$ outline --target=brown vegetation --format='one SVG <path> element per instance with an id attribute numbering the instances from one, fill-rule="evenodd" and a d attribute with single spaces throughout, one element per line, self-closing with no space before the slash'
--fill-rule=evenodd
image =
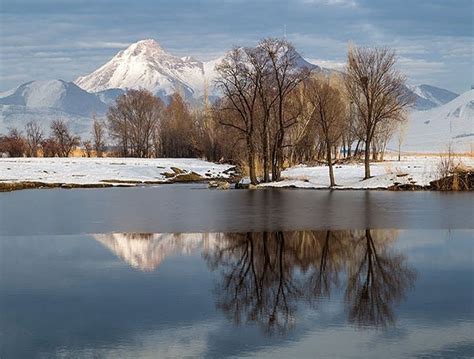
<path id="1" fill-rule="evenodd" d="M 144 90 L 130 90 L 126 93 L 118 98 L 115 105 L 110 108 L 107 114 L 109 133 L 110 137 L 117 142 L 119 155 L 126 157 L 150 157 L 153 153 L 153 140 L 157 133 L 164 106 L 163 102 L 148 91 Z"/>
<path id="2" fill-rule="evenodd" d="M 65 121 L 61 120 L 54 120 L 51 124 L 50 129 L 51 127 L 52 137 L 56 143 L 59 157 L 68 157 L 77 145 L 78 147 L 80 143 L 80 137 L 72 135 L 68 126 Z"/>

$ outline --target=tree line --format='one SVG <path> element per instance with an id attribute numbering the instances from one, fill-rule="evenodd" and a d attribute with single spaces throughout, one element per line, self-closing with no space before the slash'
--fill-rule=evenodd
<path id="1" fill-rule="evenodd" d="M 91 157 L 93 151 L 95 151 L 95 155 L 101 157 L 105 149 L 105 129 L 103 124 L 94 118 L 92 131 L 93 141 L 88 140 L 81 142 L 81 138 L 73 133 L 66 121 L 59 119 L 51 122 L 49 129 L 49 135 L 46 135 L 41 125 L 36 121 L 30 121 L 25 126 L 24 131 L 17 128 L 11 128 L 6 135 L 0 135 L 0 154 L 4 153 L 11 157 L 37 157 L 41 156 L 46 157 L 68 157 L 73 155 L 74 150 L 81 146 L 88 157 Z"/>
<path id="2" fill-rule="evenodd" d="M 52 122 L 50 136 L 45 139 L 40 127 L 34 121 L 26 125 L 25 134 L 15 129 L 0 139 L 0 152 L 5 152 L 12 156 L 26 155 L 35 157 L 40 152 L 46 156 L 69 156 L 75 146 L 82 145 L 85 155 L 111 155 L 127 157 L 197 157 L 239 164 L 247 173 L 252 183 L 278 181 L 284 168 L 295 164 L 316 162 L 327 164 L 331 186 L 336 185 L 333 166 L 340 159 L 358 157 L 363 158 L 365 166 L 365 178 L 370 178 L 370 160 L 382 159 L 388 140 L 398 131 L 406 118 L 406 111 L 413 102 L 413 98 L 406 89 L 404 75 L 397 70 L 395 52 L 388 48 L 368 48 L 351 46 L 348 51 L 346 69 L 340 72 L 314 71 L 305 67 L 292 44 L 285 39 L 263 39 L 256 47 L 235 48 L 216 66 L 217 78 L 214 84 L 219 90 L 220 98 L 211 104 L 206 95 L 201 106 L 191 106 L 176 92 L 166 102 L 145 90 L 129 90 L 110 107 L 104 120 L 94 119 L 90 140 L 81 142 L 77 136 L 72 135 L 66 123 L 60 120 Z"/>

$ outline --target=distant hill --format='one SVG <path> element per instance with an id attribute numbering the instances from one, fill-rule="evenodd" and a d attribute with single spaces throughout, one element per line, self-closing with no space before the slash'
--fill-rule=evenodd
<path id="1" fill-rule="evenodd" d="M 402 151 L 419 152 L 445 151 L 451 143 L 453 149 L 457 151 L 472 151 L 474 148 L 474 90 L 469 90 L 443 105 L 426 111 L 411 111 L 405 140 L 402 146 Z M 397 148 L 395 137 L 390 145 L 391 148 Z"/>
<path id="2" fill-rule="evenodd" d="M 28 122 L 33 120 L 39 122 L 46 130 L 52 121 L 58 119 L 62 119 L 67 121 L 74 132 L 88 138 L 90 132 L 93 115 L 102 116 L 106 113 L 108 106 L 96 95 L 85 91 L 73 83 L 60 80 L 50 80 L 48 81 L 32 81 L 21 85 L 15 89 L 10 91 L 0 98 L 0 133 L 4 133 L 10 128 L 16 128 L 23 129 Z"/>
<path id="3" fill-rule="evenodd" d="M 32 81 L 21 85 L 5 97 L 0 97 L 0 104 L 4 105 L 25 106 L 29 108 L 50 108 L 62 111 L 66 113 L 82 116 L 90 116 L 94 113 L 105 113 L 108 107 L 94 94 L 85 91 L 73 83 L 60 80 L 49 80 L 47 81 Z"/>
<path id="4" fill-rule="evenodd" d="M 445 104 L 451 101 L 456 98 L 459 94 L 452 92 L 448 90 L 433 86 L 424 84 L 416 86 L 408 87 L 414 94 L 416 99 L 415 108 L 418 110 L 428 110 Z"/>

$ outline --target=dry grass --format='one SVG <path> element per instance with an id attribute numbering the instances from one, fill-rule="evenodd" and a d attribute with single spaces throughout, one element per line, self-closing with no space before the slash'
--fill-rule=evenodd
<path id="1" fill-rule="evenodd" d="M 463 163 L 459 156 L 452 151 L 449 146 L 446 153 L 440 155 L 440 159 L 437 168 L 437 176 L 439 180 L 433 184 L 440 190 L 448 190 L 452 191 L 469 190 L 471 189 L 471 175 L 474 171 L 474 169 L 467 166 Z"/>

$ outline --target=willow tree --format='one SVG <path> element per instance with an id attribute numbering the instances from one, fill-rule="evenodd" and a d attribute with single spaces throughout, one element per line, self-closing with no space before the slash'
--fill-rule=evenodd
<path id="1" fill-rule="evenodd" d="M 405 82 L 405 76 L 396 69 L 396 60 L 395 52 L 387 48 L 378 48 L 350 47 L 348 54 L 348 62 L 346 70 L 346 88 L 351 101 L 354 105 L 358 115 L 365 145 L 365 179 L 370 178 L 370 151 L 373 139 L 379 126 L 385 122 L 398 121 L 403 118 L 407 109 L 413 102 L 413 98 L 406 89 Z"/>
<path id="2" fill-rule="evenodd" d="M 343 98 L 343 94 L 337 86 L 337 80 L 331 81 L 331 78 L 324 75 L 320 76 L 314 77 L 307 81 L 307 96 L 313 108 L 312 115 L 312 119 L 319 130 L 320 136 L 324 143 L 326 158 L 329 170 L 330 186 L 336 186 L 333 169 L 333 158 L 332 153 L 334 148 L 340 143 L 343 132 L 345 128 L 345 124 L 347 108 Z"/>

